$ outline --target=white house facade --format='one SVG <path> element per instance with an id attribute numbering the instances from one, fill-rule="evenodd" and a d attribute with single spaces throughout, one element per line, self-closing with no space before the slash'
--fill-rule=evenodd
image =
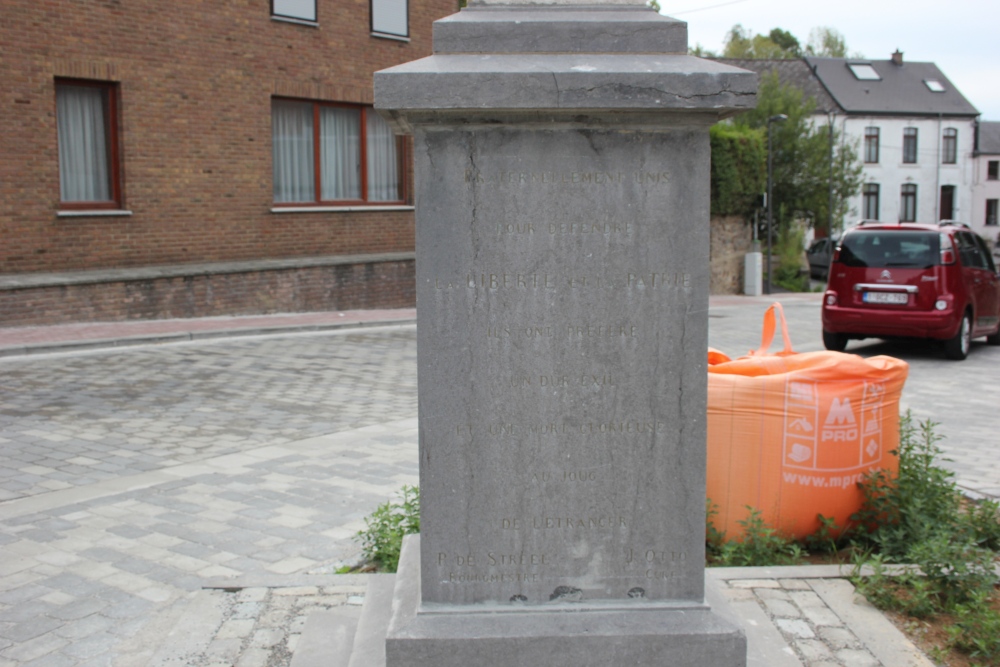
<path id="1" fill-rule="evenodd" d="M 837 119 L 844 136 L 855 141 L 859 147 L 859 156 L 863 162 L 863 180 L 861 192 L 854 197 L 850 207 L 859 218 L 895 222 L 931 222 L 948 219 L 970 222 L 973 213 L 972 198 L 975 120 L 968 118 L 928 119 L 919 117 L 859 116 L 852 115 Z"/>
<path id="2" fill-rule="evenodd" d="M 993 246 L 995 255 L 1000 251 L 1000 188 L 1000 122 L 980 122 L 978 132 L 973 171 L 973 204 L 971 219 L 971 227 Z"/>
<path id="3" fill-rule="evenodd" d="M 848 206 L 859 218 L 895 222 L 933 222 L 948 219 L 974 224 L 973 187 L 975 179 L 975 146 L 977 111 L 933 63 L 905 62 L 898 51 L 888 60 L 828 58 L 805 58 L 806 62 L 838 107 L 834 121 L 842 131 L 842 137 L 858 146 L 859 156 L 863 163 L 863 182 L 861 190 Z"/>

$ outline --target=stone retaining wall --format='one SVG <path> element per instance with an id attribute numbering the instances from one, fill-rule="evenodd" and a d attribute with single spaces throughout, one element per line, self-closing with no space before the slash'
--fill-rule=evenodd
<path id="1" fill-rule="evenodd" d="M 710 288 L 711 294 L 743 294 L 743 285 L 744 257 L 750 251 L 752 240 L 752 228 L 744 218 L 736 216 L 711 217 L 710 263 L 711 261 Z"/>
<path id="2" fill-rule="evenodd" d="M 392 256 L 315 258 L 282 262 L 249 262 L 188 266 L 181 265 L 131 270 L 74 272 L 62 274 L 27 274 L 0 276 L 0 326 L 25 326 L 83 322 L 186 318 L 213 316 L 413 307 L 415 303 L 414 259 L 412 253 L 399 253 Z"/>

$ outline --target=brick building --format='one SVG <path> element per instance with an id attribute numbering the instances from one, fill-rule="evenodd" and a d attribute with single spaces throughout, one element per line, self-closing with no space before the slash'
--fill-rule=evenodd
<path id="1" fill-rule="evenodd" d="M 372 109 L 372 72 L 430 54 L 432 21 L 457 11 L 457 0 L 182 0 L 166 3 L 149 0 L 8 0 L 0 32 L 0 325 L 400 306 L 413 305 L 413 224 L 409 142 L 393 137 Z"/>

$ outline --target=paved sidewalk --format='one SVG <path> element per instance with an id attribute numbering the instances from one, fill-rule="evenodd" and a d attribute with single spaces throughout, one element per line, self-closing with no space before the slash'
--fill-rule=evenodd
<path id="1" fill-rule="evenodd" d="M 0 356 L 100 348 L 144 344 L 202 340 L 218 337 L 230 337 L 327 330 L 392 323 L 415 322 L 415 309 L 391 309 L 277 314 L 267 315 L 88 323 L 22 327 L 0 327 Z"/>

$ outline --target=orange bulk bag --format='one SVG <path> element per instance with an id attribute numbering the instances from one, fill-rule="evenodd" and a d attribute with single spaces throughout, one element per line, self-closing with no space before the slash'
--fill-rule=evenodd
<path id="1" fill-rule="evenodd" d="M 760 511 L 766 524 L 800 540 L 819 529 L 818 514 L 834 519 L 842 529 L 861 506 L 864 497 L 856 483 L 869 471 L 880 468 L 896 473 L 899 459 L 891 453 L 899 446 L 899 400 L 908 371 L 906 362 L 886 356 L 868 357 L 829 351 L 796 354 L 792 349 L 781 304 L 775 302 L 765 313 L 761 348 L 735 361 L 715 350 L 709 350 L 707 435 L 707 495 L 717 511 L 712 523 L 730 539 L 742 536 L 743 528 L 738 522 L 748 517 L 747 505 Z M 777 313 L 785 348 L 776 354 L 767 353 L 775 332 Z"/>

